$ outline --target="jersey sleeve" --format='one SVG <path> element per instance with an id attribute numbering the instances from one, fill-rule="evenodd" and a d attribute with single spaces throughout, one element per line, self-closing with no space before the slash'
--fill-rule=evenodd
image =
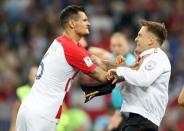
<path id="1" fill-rule="evenodd" d="M 148 60 L 144 60 L 142 64 L 139 69 L 140 70 L 134 70 L 130 68 L 126 67 L 118 67 L 116 70 L 117 75 L 120 76 L 124 77 L 127 82 L 133 85 L 134 85 L 142 87 L 149 87 L 160 75 L 164 72 L 164 68 L 162 67 L 163 63 L 161 61 L 159 62 L 156 58 L 152 57 L 150 57 L 146 59 Z"/>
<path id="2" fill-rule="evenodd" d="M 89 56 L 91 56 L 93 55 L 82 46 L 79 44 L 79 48 L 80 48 L 86 52 Z"/>
<path id="3" fill-rule="evenodd" d="M 79 46 L 73 46 L 69 48 L 64 47 L 65 56 L 68 63 L 74 67 L 80 70 L 84 73 L 86 74 L 92 72 L 96 67 L 96 66 L 92 61 L 90 57 L 90 53 L 81 47 Z"/>

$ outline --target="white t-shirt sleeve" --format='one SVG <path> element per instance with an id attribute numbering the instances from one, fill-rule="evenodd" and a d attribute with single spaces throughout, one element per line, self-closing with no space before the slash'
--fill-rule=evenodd
<path id="1" fill-rule="evenodd" d="M 145 59 L 142 64 L 138 70 L 134 70 L 130 68 L 126 67 L 118 67 L 116 71 L 117 75 L 125 78 L 126 81 L 131 84 L 134 85 L 141 87 L 148 87 L 161 75 L 164 71 L 162 64 L 157 60 L 153 57 L 148 57 L 150 58 Z"/>

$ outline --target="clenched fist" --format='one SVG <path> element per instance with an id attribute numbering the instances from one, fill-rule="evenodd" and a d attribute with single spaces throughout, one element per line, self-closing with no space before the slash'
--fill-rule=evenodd
<path id="1" fill-rule="evenodd" d="M 122 66 L 126 66 L 125 59 L 123 56 L 117 56 L 114 61 L 104 60 L 103 59 L 103 63 L 108 67 L 108 69 L 116 68 Z"/>
<path id="2" fill-rule="evenodd" d="M 116 83 L 119 79 L 119 78 L 116 73 L 116 69 L 110 69 L 109 71 L 108 69 L 107 78 L 108 80 L 112 80 L 112 84 Z"/>

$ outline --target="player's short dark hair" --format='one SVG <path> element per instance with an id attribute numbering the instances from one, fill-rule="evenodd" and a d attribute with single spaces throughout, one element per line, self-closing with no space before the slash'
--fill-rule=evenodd
<path id="1" fill-rule="evenodd" d="M 166 30 L 165 25 L 166 24 L 157 22 L 149 21 L 141 20 L 140 23 L 141 28 L 142 26 L 146 26 L 148 30 L 149 31 L 153 33 L 158 39 L 157 41 L 158 41 L 160 45 L 162 45 L 164 41 L 167 37 L 167 28 Z"/>
<path id="2" fill-rule="evenodd" d="M 62 28 L 65 28 L 68 21 L 68 20 L 72 18 L 72 19 L 76 19 L 79 12 L 85 12 L 84 8 L 80 6 L 74 5 L 70 5 L 66 7 L 61 11 L 60 16 L 60 20 Z"/>

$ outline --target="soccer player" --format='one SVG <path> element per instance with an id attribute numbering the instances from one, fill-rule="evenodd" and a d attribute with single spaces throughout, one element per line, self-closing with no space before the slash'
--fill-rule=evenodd
<path id="1" fill-rule="evenodd" d="M 121 112 L 127 112 L 130 114 L 126 121 L 124 126 L 122 130 L 127 131 L 158 131 L 162 118 L 163 118 L 168 101 L 168 87 L 170 76 L 171 70 L 171 66 L 168 58 L 161 48 L 161 46 L 167 35 L 167 31 L 164 25 L 160 23 L 156 22 L 148 21 L 141 21 L 141 28 L 135 40 L 136 44 L 136 49 L 135 49 L 138 53 L 140 57 L 140 61 L 142 61 L 137 69 L 133 69 L 125 66 L 123 67 L 118 67 L 117 69 L 113 69 L 109 71 L 109 75 L 117 75 L 121 80 L 125 80 L 121 86 L 121 93 L 124 99 L 124 102 L 121 108 Z"/>
<path id="2" fill-rule="evenodd" d="M 27 97 L 23 101 L 19 110 L 16 123 L 16 127 L 17 131 L 56 131 L 56 124 L 61 114 L 63 100 L 65 96 L 66 92 L 68 92 L 72 81 L 78 72 L 81 71 L 86 74 L 95 79 L 103 83 L 110 82 L 106 77 L 107 73 L 97 65 L 103 65 L 100 61 L 95 64 L 92 62 L 91 57 L 93 57 L 93 61 L 96 61 L 98 58 L 92 55 L 88 52 L 78 43 L 81 38 L 85 35 L 89 34 L 89 26 L 90 24 L 83 8 L 75 5 L 72 5 L 67 7 L 62 10 L 60 15 L 61 25 L 63 29 L 63 34 L 54 40 L 44 56 L 40 64 L 35 81 L 31 90 Z"/>

